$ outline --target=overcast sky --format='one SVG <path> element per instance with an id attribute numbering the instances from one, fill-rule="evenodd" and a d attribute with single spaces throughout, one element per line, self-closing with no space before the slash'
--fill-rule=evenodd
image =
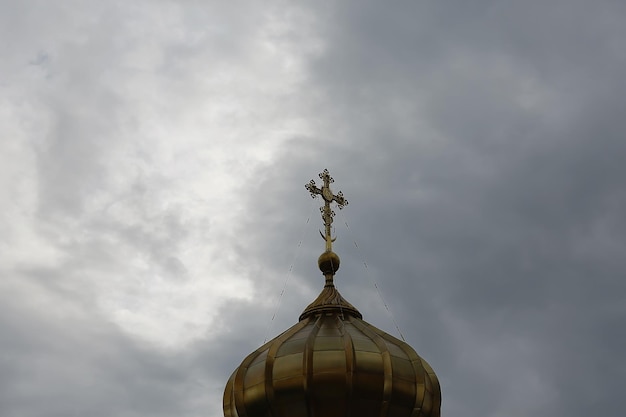
<path id="1" fill-rule="evenodd" d="M 336 250 L 343 262 L 335 282 L 345 298 L 359 308 L 365 320 L 398 337 L 393 317 L 404 337 L 433 367 L 442 383 L 442 415 L 449 417 L 623 417 L 626 363 L 626 3 L 612 0 L 289 1 L 5 0 L 0 2 L 0 415 L 4 417 L 221 417 L 222 392 L 227 378 L 248 353 L 293 324 L 324 284 L 315 262 L 321 252 L 319 200 L 312 200 L 303 185 L 327 167 L 350 204 L 335 217 Z M 392 312 L 388 315 L 374 283 Z"/>

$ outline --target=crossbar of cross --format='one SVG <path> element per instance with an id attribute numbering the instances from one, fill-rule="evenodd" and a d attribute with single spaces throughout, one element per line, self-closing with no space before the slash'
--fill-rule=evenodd
<path id="1" fill-rule="evenodd" d="M 324 206 L 320 207 L 320 211 L 324 222 L 325 232 L 322 236 L 326 243 L 326 251 L 332 251 L 332 243 L 335 239 L 331 235 L 331 226 L 335 213 L 331 208 L 331 203 L 335 202 L 340 210 L 348 204 L 341 191 L 335 195 L 330 188 L 330 184 L 334 183 L 334 179 L 330 176 L 328 169 L 323 169 L 325 170 L 318 175 L 323 182 L 322 188 L 318 187 L 313 179 L 304 187 L 310 192 L 314 199 L 317 195 L 321 195 L 324 201 Z"/>

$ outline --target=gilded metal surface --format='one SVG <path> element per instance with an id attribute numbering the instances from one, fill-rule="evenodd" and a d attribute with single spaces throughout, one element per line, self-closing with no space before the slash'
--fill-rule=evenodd
<path id="1" fill-rule="evenodd" d="M 320 175 L 324 183 L 321 189 L 316 187 L 313 180 L 305 186 L 313 196 L 321 194 L 325 202 L 322 212 L 326 231 L 326 250 L 317 262 L 325 277 L 325 285 L 321 293 L 301 314 L 298 323 L 248 356 L 234 372 L 226 385 L 223 404 L 225 417 L 440 417 L 441 396 L 439 382 L 431 367 L 407 344 L 364 321 L 360 312 L 340 295 L 334 285 L 333 277 L 339 266 L 339 258 L 332 250 L 331 226 L 333 213 L 329 204 L 334 201 L 341 207 L 348 205 L 341 192 L 334 196 L 329 187 L 333 180 L 326 169 Z"/>
<path id="2" fill-rule="evenodd" d="M 326 285 L 318 297 L 310 304 L 305 309 L 298 319 L 302 320 L 314 314 L 335 312 L 339 314 L 350 314 L 358 318 L 362 318 L 361 313 L 356 308 L 343 298 L 332 282 L 332 275 L 326 275 Z"/>
<path id="3" fill-rule="evenodd" d="M 350 312 L 335 309 L 308 315 L 297 324 L 250 355 L 235 372 L 228 382 L 224 397 L 224 417 L 341 417 L 348 416 L 371 417 L 440 417 L 441 398 L 438 380 L 431 368 L 410 346 L 357 317 Z"/>
<path id="4" fill-rule="evenodd" d="M 323 184 L 321 188 L 317 187 L 314 180 L 312 180 L 304 186 L 311 194 L 314 199 L 317 195 L 321 195 L 324 201 L 324 205 L 320 209 L 325 227 L 325 233 L 323 236 L 326 242 L 326 251 L 332 251 L 332 243 L 334 240 L 331 236 L 331 226 L 335 212 L 330 208 L 330 204 L 334 201 L 340 209 L 349 204 L 348 202 L 344 197 L 341 191 L 335 196 L 330 188 L 330 184 L 334 183 L 334 179 L 330 176 L 328 169 L 324 169 L 324 171 L 318 175 L 323 180 Z"/>

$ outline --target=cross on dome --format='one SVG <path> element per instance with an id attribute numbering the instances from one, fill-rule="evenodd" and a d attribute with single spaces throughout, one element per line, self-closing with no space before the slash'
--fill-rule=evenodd
<path id="1" fill-rule="evenodd" d="M 321 236 L 325 239 L 326 245 L 326 251 L 332 251 L 332 243 L 335 239 L 331 238 L 331 226 L 335 212 L 331 209 L 330 204 L 334 201 L 340 210 L 348 204 L 348 202 L 344 197 L 341 191 L 335 195 L 330 188 L 330 184 L 334 183 L 334 179 L 330 176 L 328 169 L 324 169 L 324 171 L 318 175 L 323 180 L 323 184 L 321 188 L 317 187 L 314 180 L 312 180 L 304 186 L 311 194 L 314 199 L 317 195 L 321 195 L 324 201 L 324 206 L 320 207 L 321 212 L 325 227 L 325 234 Z"/>

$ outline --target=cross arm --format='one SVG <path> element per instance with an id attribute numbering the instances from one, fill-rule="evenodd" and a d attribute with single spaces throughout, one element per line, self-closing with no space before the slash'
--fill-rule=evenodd
<path id="1" fill-rule="evenodd" d="M 318 188 L 315 183 L 314 180 L 312 180 L 307 184 L 306 183 L 305 188 L 311 193 L 311 197 L 315 199 L 316 195 L 322 195 L 322 189 Z"/>

